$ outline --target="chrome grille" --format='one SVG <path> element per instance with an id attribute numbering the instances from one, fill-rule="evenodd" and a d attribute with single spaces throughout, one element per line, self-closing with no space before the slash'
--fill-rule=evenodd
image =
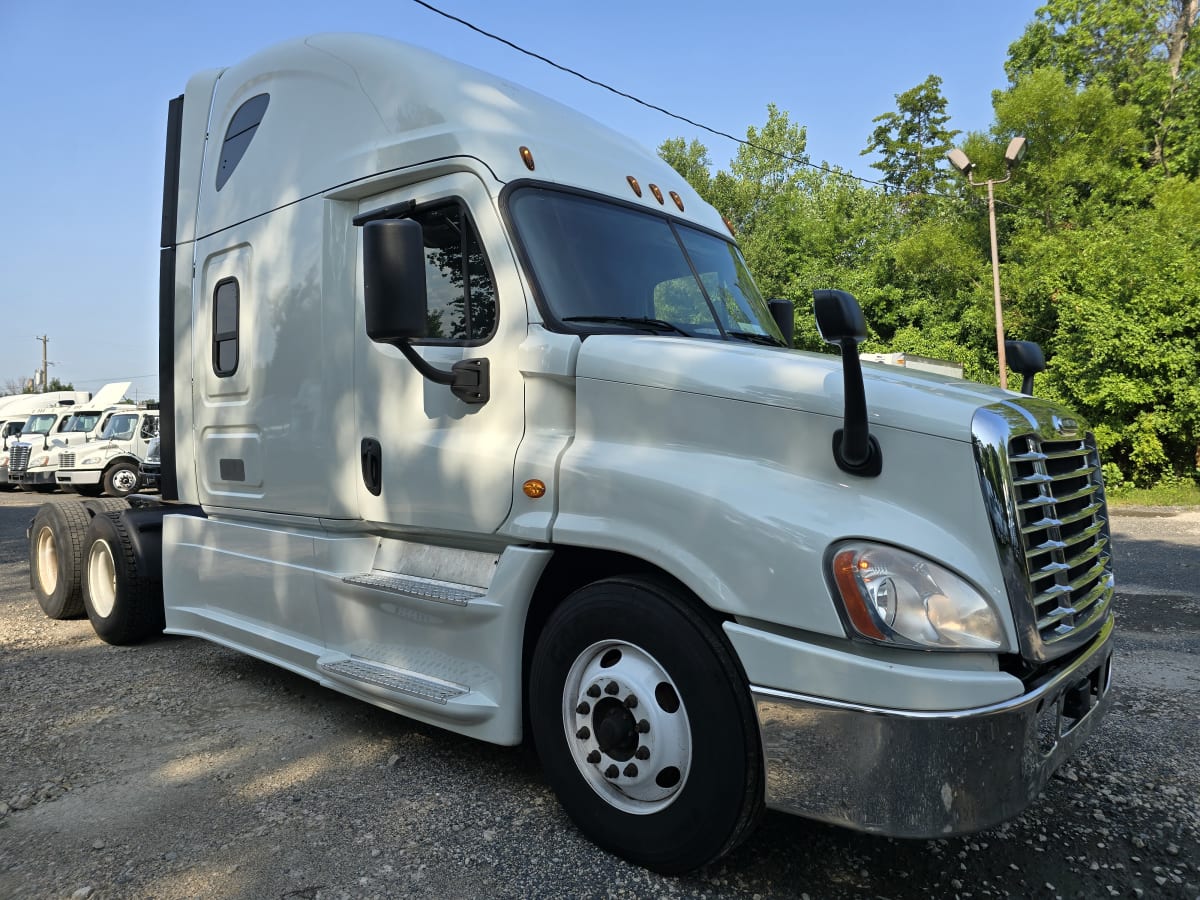
<path id="1" fill-rule="evenodd" d="M 75 453 L 71 452 L 65 452 L 60 454 L 60 468 L 67 469 L 73 469 L 75 466 Z"/>
<path id="2" fill-rule="evenodd" d="M 1107 515 L 1100 476 L 1099 455 L 1091 438 L 1050 442 L 1033 435 L 1024 435 L 1010 441 L 1009 455 L 1017 512 L 1037 630 L 1042 642 L 1049 645 L 1070 635 L 1081 625 L 1091 620 L 1091 611 L 1108 597 L 1111 579 L 1111 561 L 1107 529 Z"/>
<path id="3" fill-rule="evenodd" d="M 1099 456 L 1093 437 L 1078 423 L 1062 416 L 1062 408 L 1031 397 L 979 410 L 972 425 L 977 461 L 1024 656 L 1041 662 L 1065 654 L 1090 638 L 1105 620 L 1113 594 L 1113 577 L 1107 513 Z"/>
<path id="4" fill-rule="evenodd" d="M 25 444 L 15 444 L 10 448 L 9 463 L 9 468 L 10 476 L 15 475 L 22 474 L 26 471 L 31 454 L 31 445 Z"/>

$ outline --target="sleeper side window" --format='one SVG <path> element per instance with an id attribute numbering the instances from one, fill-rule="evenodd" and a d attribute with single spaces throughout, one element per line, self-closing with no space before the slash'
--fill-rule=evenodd
<path id="1" fill-rule="evenodd" d="M 212 352 L 212 363 L 215 374 L 220 377 L 228 377 L 236 372 L 239 359 L 239 286 L 236 278 L 227 278 L 217 283 L 214 293 L 214 310 Z"/>
<path id="2" fill-rule="evenodd" d="M 240 106 L 231 119 L 223 141 L 219 163 L 217 168 L 215 186 L 220 191 L 242 159 L 264 116 L 269 102 L 269 95 L 265 93 L 251 98 Z"/>
<path id="3" fill-rule="evenodd" d="M 488 264 L 474 227 L 464 208 L 459 203 L 450 203 L 415 211 L 410 217 L 422 225 L 424 239 L 428 304 L 428 341 L 477 343 L 487 340 L 493 333 L 496 321 L 496 292 Z"/>

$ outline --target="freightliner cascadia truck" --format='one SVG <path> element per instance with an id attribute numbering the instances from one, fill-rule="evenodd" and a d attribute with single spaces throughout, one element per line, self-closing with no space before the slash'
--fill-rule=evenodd
<path id="1" fill-rule="evenodd" d="M 198 73 L 169 107 L 161 256 L 161 503 L 142 500 L 118 510 L 69 503 L 41 509 L 31 531 L 31 575 L 38 598 L 58 616 L 86 610 L 102 639 L 132 643 L 159 631 L 216 641 L 408 717 L 503 746 L 533 739 L 547 779 L 576 825 L 600 846 L 657 871 L 680 872 L 716 859 L 746 837 L 766 807 L 884 835 L 931 838 L 987 828 L 1019 813 L 1094 727 L 1109 702 L 1113 585 L 1107 511 L 1095 440 L 1078 415 L 1026 394 L 858 361 L 864 315 L 851 295 L 814 284 L 812 315 L 838 355 L 791 350 L 792 305 L 763 300 L 722 217 L 654 154 L 574 111 L 506 81 L 408 45 L 366 36 L 322 35 L 278 45 L 232 67 Z"/>

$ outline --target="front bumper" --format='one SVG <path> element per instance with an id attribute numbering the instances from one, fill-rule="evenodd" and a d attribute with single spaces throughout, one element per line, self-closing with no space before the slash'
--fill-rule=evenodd
<path id="1" fill-rule="evenodd" d="M 8 475 L 13 483 L 24 485 L 56 485 L 56 470 L 45 470 L 29 471 Z"/>
<path id="2" fill-rule="evenodd" d="M 100 483 L 103 475 L 103 469 L 60 469 L 56 474 L 57 483 L 75 485 L 96 485 Z"/>
<path id="3" fill-rule="evenodd" d="M 772 808 L 861 830 L 895 837 L 931 838 L 982 830 L 1015 816 L 1032 802 L 1055 770 L 1080 746 L 1110 705 L 1113 618 L 1109 617 L 1098 636 L 1070 665 L 1018 698 L 975 709 L 926 713 L 842 703 L 765 688 L 752 688 L 762 739 L 767 781 L 765 802 Z"/>

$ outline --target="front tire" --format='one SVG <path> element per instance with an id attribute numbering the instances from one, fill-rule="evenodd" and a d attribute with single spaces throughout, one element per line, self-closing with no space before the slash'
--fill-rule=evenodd
<path id="1" fill-rule="evenodd" d="M 140 486 L 140 475 L 137 467 L 127 462 L 119 462 L 110 467 L 103 475 L 104 493 L 112 497 L 121 498 L 136 491 Z"/>
<path id="2" fill-rule="evenodd" d="M 107 643 L 121 645 L 136 643 L 162 632 L 165 625 L 161 580 L 140 573 L 132 541 L 119 512 L 100 512 L 93 517 L 84 538 L 85 554 L 83 572 L 83 601 L 89 619 L 98 636 Z"/>
<path id="3" fill-rule="evenodd" d="M 596 582 L 577 591 L 552 613 L 536 645 L 530 673 L 529 704 L 533 734 L 548 780 L 576 825 L 598 845 L 647 868 L 670 874 L 688 871 L 717 859 L 746 838 L 762 810 L 763 782 L 757 724 L 743 674 L 718 629 L 672 584 L 660 579 L 623 577 Z"/>
<path id="4" fill-rule="evenodd" d="M 59 503 L 44 503 L 36 513 L 30 529 L 29 567 L 31 587 L 44 613 L 52 619 L 77 618 L 84 613 L 81 585 L 81 556 L 88 524 L 88 515 L 82 504 L 76 501 L 66 501 Z"/>

